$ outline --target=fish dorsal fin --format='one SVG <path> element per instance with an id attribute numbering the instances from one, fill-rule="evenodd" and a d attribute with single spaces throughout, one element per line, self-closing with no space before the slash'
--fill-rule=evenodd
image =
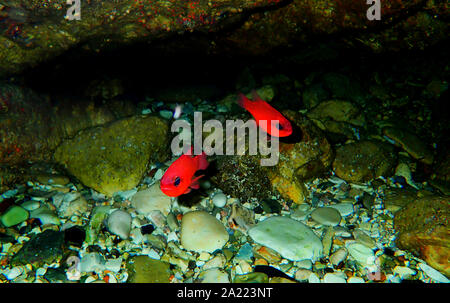
<path id="1" fill-rule="evenodd" d="M 197 162 L 198 160 L 198 169 L 196 170 L 202 170 L 206 169 L 209 165 L 209 163 L 206 158 L 207 157 L 205 153 L 206 152 L 201 152 L 203 153 L 197 156 L 196 155 Z"/>

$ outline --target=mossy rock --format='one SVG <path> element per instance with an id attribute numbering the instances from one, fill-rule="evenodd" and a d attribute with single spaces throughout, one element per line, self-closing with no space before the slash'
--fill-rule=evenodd
<path id="1" fill-rule="evenodd" d="M 65 166 L 68 171 L 85 185 L 111 197 L 115 192 L 128 190 L 135 187 L 141 180 L 149 163 L 157 161 L 164 161 L 170 154 L 168 147 L 168 125 L 163 119 L 153 116 L 132 116 L 104 125 L 81 131 L 73 138 L 65 141 L 55 150 L 54 157 L 57 162 Z"/>
<path id="2" fill-rule="evenodd" d="M 54 262 L 61 260 L 63 255 L 64 233 L 51 230 L 47 230 L 42 233 L 34 235 L 14 256 L 11 261 L 11 266 L 30 264 L 37 268 L 46 264 L 48 265 Z"/>
<path id="3" fill-rule="evenodd" d="M 170 283 L 169 278 L 171 274 L 170 269 L 170 264 L 166 262 L 149 258 L 148 256 L 136 256 L 129 260 L 127 266 L 130 274 L 130 278 L 128 281 L 131 283 Z"/>
<path id="4" fill-rule="evenodd" d="M 349 182 L 365 182 L 381 176 L 388 177 L 392 175 L 396 162 L 396 157 L 392 146 L 380 141 L 372 140 L 366 140 L 343 145 L 336 150 L 336 157 L 333 163 L 333 168 L 337 176 Z"/>
<path id="5" fill-rule="evenodd" d="M 395 214 L 394 221 L 394 227 L 398 234 L 396 241 L 397 246 L 401 249 L 407 250 L 424 260 L 428 264 L 447 276 L 450 277 L 450 266 L 448 261 L 450 257 L 450 231 L 449 227 L 450 209 L 450 197 L 432 196 L 426 196 L 411 202 Z"/>

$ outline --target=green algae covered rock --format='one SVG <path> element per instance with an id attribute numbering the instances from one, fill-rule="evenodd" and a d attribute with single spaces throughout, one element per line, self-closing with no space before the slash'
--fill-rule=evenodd
<path id="1" fill-rule="evenodd" d="M 36 234 L 27 242 L 24 245 L 14 256 L 11 261 L 12 266 L 23 264 L 21 265 L 31 264 L 35 267 L 40 267 L 45 264 L 49 264 L 61 260 L 63 255 L 64 233 L 52 230 L 47 230 L 42 233 Z"/>
<path id="2" fill-rule="evenodd" d="M 143 176 L 149 163 L 157 161 L 163 161 L 169 156 L 168 141 L 168 125 L 163 119 L 153 116 L 132 116 L 109 124 L 80 131 L 73 139 L 65 140 L 55 151 L 54 157 L 57 162 L 65 166 L 68 171 L 85 185 L 111 197 L 115 192 L 128 190 L 136 186 Z"/>
<path id="3" fill-rule="evenodd" d="M 150 257 L 142 255 L 134 257 L 128 262 L 127 267 L 130 273 L 129 283 L 169 283 L 169 278 L 171 274 L 170 269 L 170 264 L 166 262 L 158 260 L 152 259 Z"/>
<path id="4" fill-rule="evenodd" d="M 29 215 L 28 211 L 21 207 L 16 205 L 11 207 L 1 216 L 1 223 L 6 227 L 10 227 L 18 224 L 28 219 Z"/>

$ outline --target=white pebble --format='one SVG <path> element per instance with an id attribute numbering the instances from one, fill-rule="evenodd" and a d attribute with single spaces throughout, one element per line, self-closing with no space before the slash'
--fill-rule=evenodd
<path id="1" fill-rule="evenodd" d="M 360 277 L 353 277 L 355 276 L 351 277 L 346 281 L 349 283 L 365 283 L 364 279 Z"/>
<path id="2" fill-rule="evenodd" d="M 127 239 L 129 236 L 131 229 L 131 223 L 132 219 L 130 214 L 124 211 L 118 209 L 111 213 L 108 218 L 107 225 L 110 232 L 118 236 L 123 239 Z"/>
<path id="3" fill-rule="evenodd" d="M 341 275 L 337 273 L 326 273 L 323 279 L 324 284 L 325 283 L 347 283 L 346 279 Z"/>
<path id="4" fill-rule="evenodd" d="M 416 274 L 416 271 L 408 267 L 404 266 L 396 266 L 393 270 L 393 272 L 397 274 L 401 279 L 407 279 Z"/>
<path id="5" fill-rule="evenodd" d="M 25 269 L 21 266 L 16 266 L 5 272 L 4 273 L 4 274 L 8 280 L 12 280 L 16 278 L 22 274 L 24 270 Z"/>
<path id="6" fill-rule="evenodd" d="M 224 207 L 226 205 L 227 199 L 226 195 L 220 192 L 216 194 L 215 194 L 212 199 L 213 204 L 217 207 L 220 208 Z"/>
<path id="7" fill-rule="evenodd" d="M 450 280 L 448 279 L 442 274 L 438 271 L 428 265 L 424 263 L 419 263 L 418 265 L 421 270 L 429 277 L 436 281 L 437 282 L 443 283 L 447 283 L 450 282 Z"/>
<path id="8" fill-rule="evenodd" d="M 320 278 L 316 275 L 318 274 L 312 273 L 311 273 L 308 278 L 308 283 L 320 283 Z"/>

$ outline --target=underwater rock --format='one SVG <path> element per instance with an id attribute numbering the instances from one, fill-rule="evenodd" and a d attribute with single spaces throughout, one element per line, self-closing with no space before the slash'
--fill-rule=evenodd
<path id="1" fill-rule="evenodd" d="M 6 227 L 10 227 L 18 224 L 28 219 L 29 215 L 28 211 L 20 206 L 14 205 L 9 208 L 4 214 L 0 216 L 1 217 L 0 222 Z"/>
<path id="2" fill-rule="evenodd" d="M 365 122 L 364 116 L 362 115 L 361 111 L 357 106 L 350 102 L 341 100 L 329 100 L 321 103 L 308 112 L 308 118 L 313 119 L 318 119 L 324 121 L 329 119 L 340 122 L 346 122 L 355 125 L 359 126 L 363 126 Z"/>
<path id="3" fill-rule="evenodd" d="M 228 273 L 225 271 L 218 268 L 210 268 L 212 269 L 203 270 L 199 273 L 198 277 L 197 282 L 204 283 L 230 283 Z"/>
<path id="4" fill-rule="evenodd" d="M 321 128 L 329 133 L 341 135 L 347 138 L 353 139 L 357 139 L 358 128 L 365 126 L 365 119 L 359 108 L 351 102 L 340 100 L 330 100 L 321 103 L 308 112 L 307 116 L 311 119 Z"/>
<path id="5" fill-rule="evenodd" d="M 216 192 L 212 198 L 212 201 L 215 206 L 219 208 L 221 208 L 225 206 L 227 202 L 227 198 L 226 195 L 221 192 L 218 192 L 217 194 Z"/>
<path id="6" fill-rule="evenodd" d="M 222 223 L 213 216 L 204 211 L 193 211 L 184 214 L 181 223 L 181 227 L 180 236 L 181 244 L 185 249 L 197 252 L 207 252 L 211 253 L 218 249 L 220 249 L 225 245 L 229 238 L 228 233 Z"/>
<path id="7" fill-rule="evenodd" d="M 314 125 L 314 123 L 302 115 L 289 110 L 282 113 L 299 128 L 298 142 L 288 143 L 284 143 L 280 140 L 279 147 L 280 153 L 279 162 L 276 166 L 270 167 L 263 167 L 266 171 L 273 188 L 279 192 L 283 198 L 292 200 L 295 203 L 303 203 L 305 198 L 308 194 L 304 182 L 308 181 L 318 176 L 326 171 L 331 165 L 334 155 L 331 145 L 327 140 L 322 131 Z"/>
<path id="8" fill-rule="evenodd" d="M 127 239 L 129 237 L 131 229 L 131 225 L 132 219 L 130 214 L 124 211 L 117 209 L 109 215 L 107 222 L 107 226 L 110 232 L 118 236 L 123 239 Z"/>
<path id="9" fill-rule="evenodd" d="M 133 207 L 137 210 L 137 212 L 145 216 L 149 215 L 151 211 L 158 210 L 165 216 L 169 214 L 171 207 L 171 198 L 163 193 L 160 188 L 159 183 L 155 183 L 155 184 L 146 189 L 139 191 L 130 199 Z"/>
<path id="10" fill-rule="evenodd" d="M 387 127 L 383 129 L 384 135 L 394 141 L 396 145 L 402 148 L 415 159 L 429 165 L 433 164 L 433 153 L 421 139 L 414 134 L 408 131 L 399 128 Z"/>
<path id="11" fill-rule="evenodd" d="M 311 218 L 315 221 L 321 224 L 328 226 L 335 226 L 339 224 L 341 220 L 341 216 L 338 210 L 335 209 L 330 207 L 320 207 L 311 212 Z"/>
<path id="12" fill-rule="evenodd" d="M 383 201 L 385 208 L 394 213 L 395 213 L 410 203 L 417 199 L 417 191 L 412 189 L 404 188 L 397 188 L 389 187 L 384 190 L 384 197 Z"/>
<path id="13" fill-rule="evenodd" d="M 285 258 L 293 261 L 297 261 L 305 259 L 310 259 L 314 261 L 318 259 L 322 256 L 323 248 L 321 241 L 309 227 L 295 220 L 285 217 L 277 216 L 273 216 L 259 223 L 249 230 L 250 237 L 257 243 L 268 247 L 274 250 Z"/>
<path id="14" fill-rule="evenodd" d="M 30 264 L 37 268 L 42 266 L 45 264 L 50 264 L 61 259 L 63 255 L 64 233 L 51 230 L 46 230 L 43 232 L 35 235 L 27 242 L 23 246 L 13 257 L 11 260 L 11 265 L 23 265 Z"/>
<path id="15" fill-rule="evenodd" d="M 171 274 L 170 269 L 170 264 L 166 262 L 158 260 L 152 259 L 150 257 L 142 255 L 143 256 L 137 256 L 130 258 L 127 262 L 127 267 L 129 271 L 130 275 L 128 282 L 133 283 L 169 283 L 169 279 Z"/>
<path id="16" fill-rule="evenodd" d="M 30 161 L 49 161 L 54 150 L 64 138 L 73 137 L 79 130 L 110 122 L 122 116 L 113 114 L 106 105 L 96 106 L 92 100 L 76 100 L 64 99 L 52 100 L 49 96 L 36 93 L 30 89 L 0 82 L 0 103 L 7 103 L 7 111 L 5 115 L 0 116 L 0 136 L 5 141 L 0 147 L 0 164 L 20 164 Z"/>
<path id="17" fill-rule="evenodd" d="M 450 267 L 448 261 L 450 257 L 450 231 L 449 227 L 450 209 L 450 198 L 446 196 L 445 197 L 435 196 L 426 196 L 409 203 L 402 209 L 395 214 L 394 221 L 394 227 L 398 234 L 396 241 L 397 246 L 401 249 L 407 250 L 424 260 L 432 267 L 449 277 L 450 277 Z"/>
<path id="18" fill-rule="evenodd" d="M 367 141 L 360 141 L 344 145 L 340 147 L 336 150 L 336 157 L 333 163 L 333 168 L 337 176 L 348 182 L 363 182 L 371 180 L 381 176 L 387 177 L 392 175 L 396 159 L 393 148 L 389 145 L 383 142 L 373 141 L 365 140 Z"/>
<path id="19" fill-rule="evenodd" d="M 272 186 L 266 172 L 260 165 L 259 156 L 246 155 L 240 156 L 221 156 L 217 158 L 217 172 L 211 179 L 215 184 L 218 187 L 226 194 L 239 199 L 244 202 L 251 200 L 251 198 L 264 199 L 272 197 Z"/>
<path id="20" fill-rule="evenodd" d="M 157 161 L 163 161 L 167 158 L 168 130 L 167 124 L 163 119 L 152 116 L 135 116 L 116 121 L 109 124 L 84 130 L 78 133 L 74 138 L 66 140 L 57 148 L 54 154 L 55 160 L 65 166 L 67 170 L 85 185 L 107 196 L 112 196 L 115 192 L 128 190 L 136 186 L 143 177 L 148 164 Z"/>

